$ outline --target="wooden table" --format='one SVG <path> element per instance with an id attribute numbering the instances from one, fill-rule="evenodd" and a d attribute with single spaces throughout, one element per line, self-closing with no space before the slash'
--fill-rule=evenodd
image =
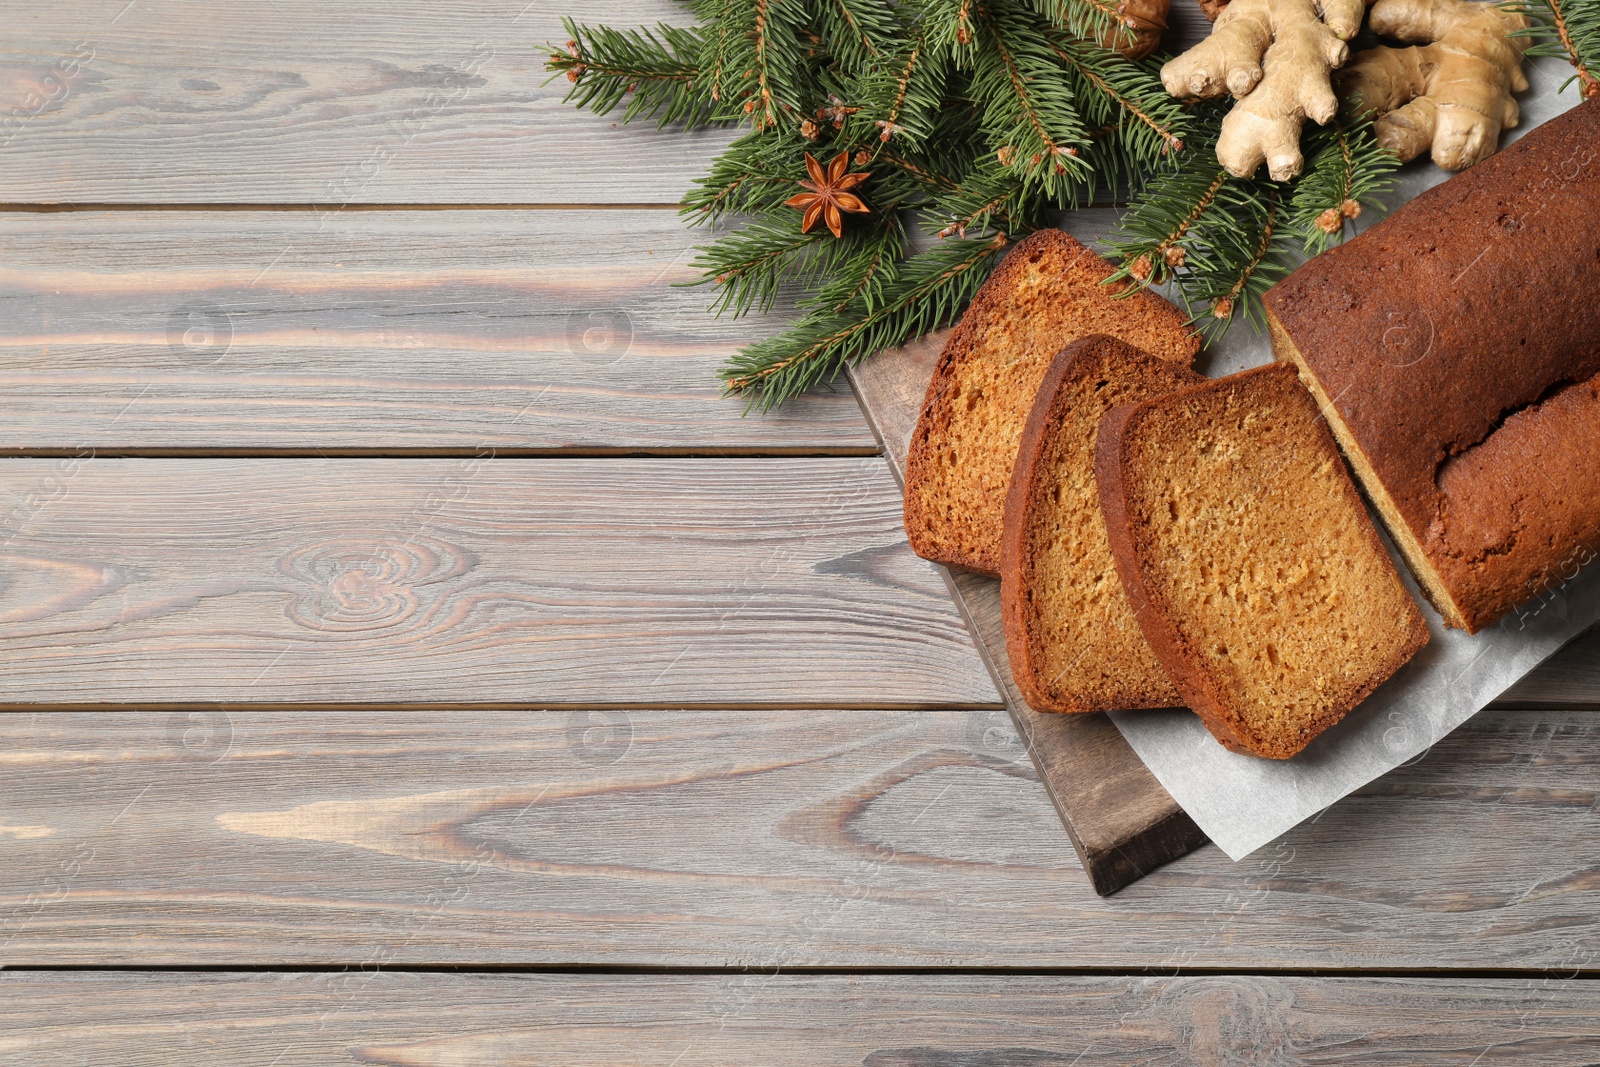
<path id="1" fill-rule="evenodd" d="M 570 111 L 541 68 L 564 8 L 620 25 L 683 17 L 667 0 L 548 2 L 76 0 L 9 8 L 0 68 L 0 343 L 4 348 L 0 533 L 0 1063 L 867 1064 L 877 1067 L 1156 1063 L 1571 1064 L 1600 1062 L 1600 685 L 1593 639 L 1571 650 L 1430 752 L 1238 865 L 1205 846 L 1105 900 L 1092 892 L 942 575 L 907 551 L 892 471 L 851 392 L 821 393 L 765 417 L 719 397 L 714 368 L 780 319 L 711 320 L 690 280 L 693 244 L 672 206 L 729 134 L 656 132 Z"/>

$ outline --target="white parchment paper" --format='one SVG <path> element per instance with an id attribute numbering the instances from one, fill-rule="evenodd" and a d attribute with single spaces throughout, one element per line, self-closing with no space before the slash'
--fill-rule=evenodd
<path id="1" fill-rule="evenodd" d="M 1195 715 L 1180 710 L 1112 713 L 1112 718 L 1126 740 L 1183 809 L 1229 857 L 1239 860 L 1368 782 L 1419 756 L 1600 618 L 1600 564 L 1589 564 L 1585 554 L 1574 553 L 1573 580 L 1546 593 L 1488 630 L 1472 636 L 1447 628 L 1421 597 L 1391 545 L 1391 553 L 1428 619 L 1432 640 L 1416 657 L 1357 709 L 1291 760 L 1277 761 L 1230 753 L 1214 740 Z M 1516 135 L 1581 102 L 1575 87 L 1556 92 L 1572 69 L 1560 59 L 1545 58 L 1530 63 L 1531 92 L 1522 96 L 1523 122 Z M 1214 377 L 1269 362 L 1269 341 L 1240 325 L 1210 350 L 1198 368 Z M 1391 209 L 1450 176 L 1429 164 L 1414 164 L 1402 170 L 1400 188 L 1384 197 Z M 1363 216 L 1360 229 L 1378 220 Z"/>

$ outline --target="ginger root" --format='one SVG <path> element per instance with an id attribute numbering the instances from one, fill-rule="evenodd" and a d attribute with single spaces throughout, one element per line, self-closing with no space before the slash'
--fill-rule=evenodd
<path id="1" fill-rule="evenodd" d="M 1446 170 L 1463 170 L 1496 151 L 1501 130 L 1518 125 L 1520 108 L 1510 93 L 1530 87 L 1522 69 L 1522 56 L 1530 40 L 1507 35 L 1528 25 L 1526 17 L 1489 3 L 1466 0 L 1380 0 L 1371 10 L 1370 25 L 1377 34 L 1416 45 L 1404 48 L 1377 47 L 1359 52 L 1339 77 L 1341 93 L 1354 95 L 1380 115 L 1375 127 L 1377 143 L 1407 162 L 1431 147 L 1432 161 Z"/>
<path id="2" fill-rule="evenodd" d="M 1264 160 L 1273 179 L 1285 180 L 1299 174 L 1304 164 L 1298 142 L 1305 117 L 1322 124 L 1332 119 L 1339 106 L 1331 85 L 1331 72 L 1343 64 L 1348 54 L 1347 40 L 1359 31 L 1366 4 L 1363 0 L 1231 0 L 1218 16 L 1209 38 L 1164 65 L 1160 75 L 1169 94 L 1185 98 L 1211 98 L 1230 93 L 1239 100 L 1224 119 L 1216 151 L 1220 164 L 1237 177 L 1249 177 Z"/>

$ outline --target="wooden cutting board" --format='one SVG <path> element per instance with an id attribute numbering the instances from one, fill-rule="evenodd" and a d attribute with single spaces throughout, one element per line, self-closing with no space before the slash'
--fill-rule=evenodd
<path id="1" fill-rule="evenodd" d="M 1002 629 L 998 580 L 969 573 L 947 572 L 952 591 L 1004 696 L 1012 716 L 1097 894 L 1109 895 L 1157 867 L 1202 845 L 1208 840 L 1148 770 L 1106 716 L 1037 713 L 1023 700 L 1011 676 Z M 902 348 L 882 353 L 850 370 L 850 380 L 902 487 L 906 450 L 936 362 L 949 330 L 933 333 Z"/>

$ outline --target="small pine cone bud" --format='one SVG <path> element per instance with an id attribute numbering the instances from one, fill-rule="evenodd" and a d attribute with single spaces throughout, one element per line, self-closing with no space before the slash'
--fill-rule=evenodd
<path id="1" fill-rule="evenodd" d="M 1343 216 L 1339 208 L 1329 208 L 1319 214 L 1316 220 L 1317 228 L 1330 235 L 1338 233 L 1343 227 Z"/>
<path id="2" fill-rule="evenodd" d="M 1181 267 L 1185 263 L 1186 253 L 1181 246 L 1173 245 L 1165 248 L 1163 252 L 1163 257 L 1167 266 L 1174 269 Z"/>
<path id="3" fill-rule="evenodd" d="M 953 236 L 957 231 L 956 224 L 952 224 L 940 230 L 937 235 L 938 238 L 943 239 Z"/>
<path id="4" fill-rule="evenodd" d="M 1216 319 L 1223 320 L 1230 318 L 1233 312 L 1234 303 L 1231 297 L 1222 297 L 1215 301 L 1212 308 L 1212 314 Z"/>
<path id="5" fill-rule="evenodd" d="M 853 158 L 854 165 L 858 167 L 866 165 L 870 161 L 871 157 L 869 153 L 864 149 L 858 149 Z"/>
<path id="6" fill-rule="evenodd" d="M 637 91 L 638 83 L 636 82 L 631 82 L 627 87 L 627 93 L 633 93 Z"/>
<path id="7" fill-rule="evenodd" d="M 808 119 L 801 122 L 800 129 L 801 135 L 807 139 L 813 141 L 817 140 L 820 135 L 820 130 L 816 123 Z"/>
<path id="8" fill-rule="evenodd" d="M 972 38 L 969 28 L 964 24 L 958 27 L 956 36 L 957 42 L 964 45 L 970 43 Z"/>
<path id="9" fill-rule="evenodd" d="M 719 273 L 716 277 L 716 283 L 720 285 L 726 283 L 728 276 L 726 273 Z"/>
<path id="10" fill-rule="evenodd" d="M 1041 160 L 1041 154 L 1035 153 L 1030 160 L 1030 164 L 1033 166 L 1037 166 Z"/>
<path id="11" fill-rule="evenodd" d="M 743 109 L 746 113 L 750 113 L 754 111 L 755 104 L 755 100 L 746 100 L 744 104 Z"/>
<path id="12" fill-rule="evenodd" d="M 570 82 L 576 83 L 584 72 L 586 68 L 580 64 L 570 68 L 567 72 L 567 77 Z"/>
<path id="13" fill-rule="evenodd" d="M 717 86 L 713 85 L 710 92 L 710 95 L 713 102 L 720 102 L 720 92 Z"/>
<path id="14" fill-rule="evenodd" d="M 1129 266 L 1130 274 L 1141 282 L 1149 280 L 1151 275 L 1152 265 L 1148 255 L 1139 255 Z"/>
<path id="15" fill-rule="evenodd" d="M 569 39 L 566 43 L 566 49 L 569 55 L 575 58 L 579 56 L 577 42 L 574 40 Z"/>
<path id="16" fill-rule="evenodd" d="M 1000 148 L 996 154 L 997 161 L 1003 166 L 1009 166 L 1014 158 L 1014 147 L 1008 145 Z"/>
<path id="17" fill-rule="evenodd" d="M 1356 201 L 1352 199 L 1346 199 L 1341 206 L 1342 213 L 1345 218 L 1354 219 L 1359 217 L 1362 209 L 1360 204 Z"/>

